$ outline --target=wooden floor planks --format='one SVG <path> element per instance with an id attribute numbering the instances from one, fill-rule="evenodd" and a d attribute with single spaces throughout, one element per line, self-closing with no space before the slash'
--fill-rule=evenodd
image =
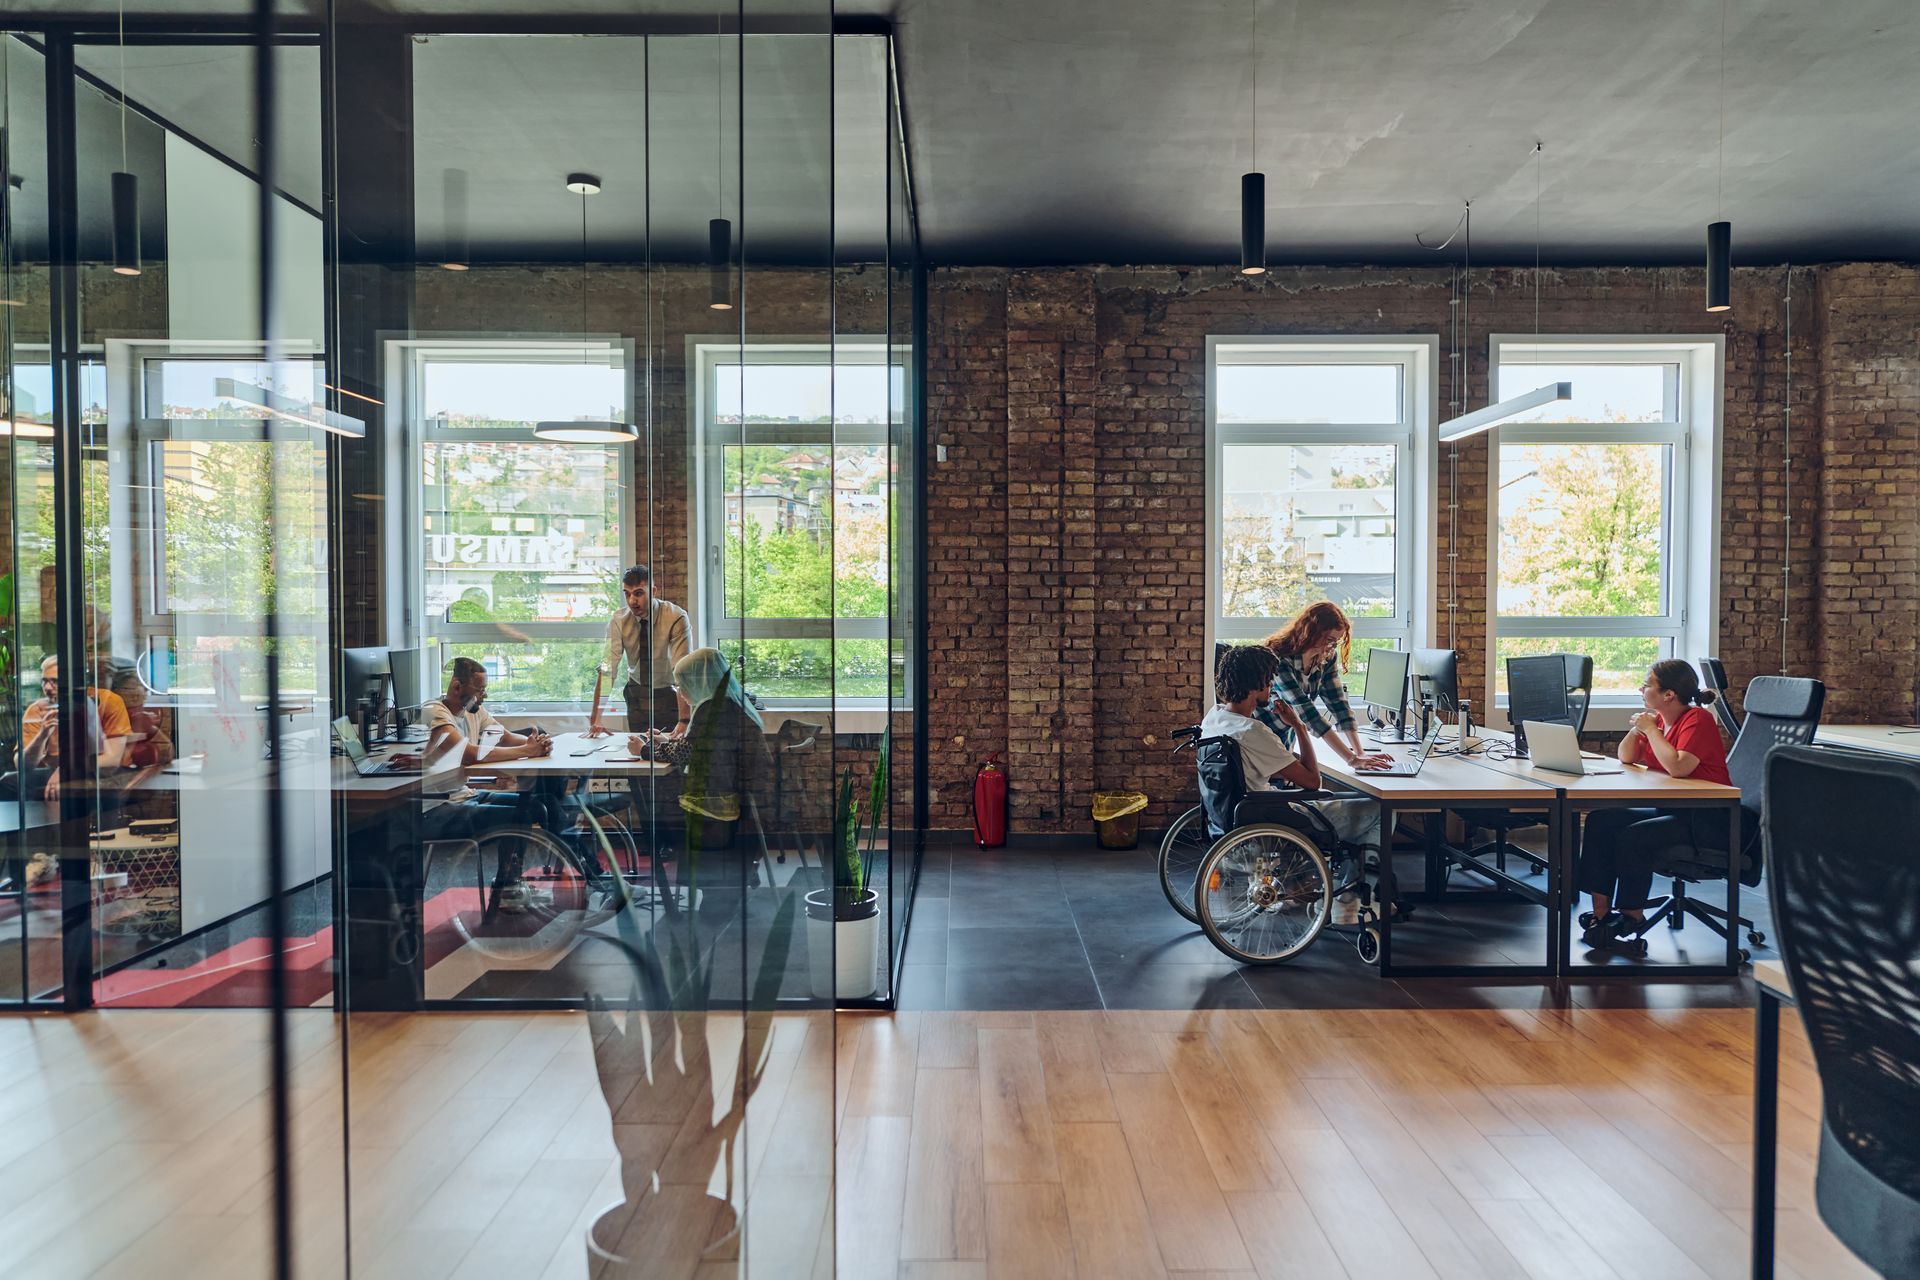
<path id="1" fill-rule="evenodd" d="M 572 1015 L 368 1015 L 352 1020 L 350 1096 L 341 1095 L 339 1025 L 330 1013 L 297 1013 L 295 1110 L 301 1275 L 341 1275 L 345 1176 L 352 1173 L 354 1271 L 361 1276 L 572 1279 L 589 1275 L 586 1231 L 636 1190 L 656 1212 L 610 1217 L 601 1232 L 650 1253 L 646 1276 L 891 1278 L 1438 1277 L 1696 1280 L 1746 1274 L 1752 1017 L 1742 1011 L 1544 1009 L 1439 1011 L 976 1012 L 786 1017 L 748 1028 L 734 1015 L 654 1025 L 603 1085 L 585 1020 Z M 0 1208 L 0 1229 L 37 1276 L 260 1275 L 269 1245 L 265 1020 L 239 1012 L 119 1011 L 0 1024 L 0 1177 L 20 1191 Z M 1797 1024 L 1783 1033 L 1779 1274 L 1787 1280 L 1868 1277 L 1811 1208 L 1819 1087 Z M 704 1122 L 736 1098 L 743 1055 L 764 1072 L 733 1143 L 704 1143 Z M 730 1182 L 747 1219 L 737 1238 L 700 1257 Z M 623 1193 L 615 1143 L 659 1180 Z M 353 1136 L 350 1168 L 338 1148 L 343 1125 Z"/>

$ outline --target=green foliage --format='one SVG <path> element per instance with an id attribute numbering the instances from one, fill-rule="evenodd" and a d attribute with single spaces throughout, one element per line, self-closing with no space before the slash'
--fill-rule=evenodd
<path id="1" fill-rule="evenodd" d="M 835 846 L 833 881 L 837 897 L 843 901 L 856 900 L 869 887 L 874 856 L 877 849 L 883 815 L 887 812 L 890 763 L 891 727 L 883 732 L 868 791 L 868 827 L 864 851 L 861 846 L 862 817 L 855 791 L 853 767 L 849 764 L 841 774 L 836 811 Z"/>
<path id="2" fill-rule="evenodd" d="M 1519 463 L 1534 471 L 1537 482 L 1512 510 L 1502 512 L 1500 558 L 1501 585 L 1524 588 L 1527 616 L 1629 617 L 1662 613 L 1662 489 L 1659 450 L 1645 446 L 1560 445 L 1503 449 L 1503 471 Z M 1583 642 L 1581 651 L 1593 655 L 1598 670 L 1612 672 L 1639 670 L 1658 656 L 1657 643 L 1641 637 L 1605 637 Z M 1529 650 L 1519 640 L 1502 641 L 1502 650 L 1516 654 Z M 1566 640 L 1552 639 L 1543 653 L 1567 648 Z"/>

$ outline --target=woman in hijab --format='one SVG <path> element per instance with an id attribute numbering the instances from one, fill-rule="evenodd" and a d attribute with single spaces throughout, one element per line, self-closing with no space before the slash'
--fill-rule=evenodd
<path id="1" fill-rule="evenodd" d="M 765 837 L 759 816 L 772 811 L 771 764 L 762 721 L 723 655 L 710 647 L 694 650 L 674 665 L 674 682 L 690 699 L 692 711 L 684 738 L 653 731 L 629 738 L 630 753 L 674 764 L 682 770 L 684 781 L 680 805 L 688 821 L 689 851 L 697 855 L 717 832 L 737 823 L 737 835 L 746 837 L 747 873 L 753 859 L 765 856 Z"/>

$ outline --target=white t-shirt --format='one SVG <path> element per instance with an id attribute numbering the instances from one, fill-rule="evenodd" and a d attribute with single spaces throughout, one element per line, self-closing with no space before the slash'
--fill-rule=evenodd
<path id="1" fill-rule="evenodd" d="M 437 698 L 426 704 L 426 723 L 430 739 L 443 727 L 451 730 L 455 735 L 476 746 L 481 744 L 481 735 L 491 729 L 501 728 L 484 704 L 473 713 L 455 712 L 448 707 L 444 699 Z"/>
<path id="2" fill-rule="evenodd" d="M 1216 704 L 1205 716 L 1200 726 L 1203 736 L 1225 736 L 1234 738 L 1239 744 L 1245 781 L 1249 791 L 1275 791 L 1271 777 L 1296 762 L 1297 758 L 1268 726 L 1254 718 L 1236 713 L 1223 704 Z"/>

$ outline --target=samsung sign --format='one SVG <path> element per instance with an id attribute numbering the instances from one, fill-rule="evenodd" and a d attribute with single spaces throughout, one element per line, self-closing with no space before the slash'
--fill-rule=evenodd
<path id="1" fill-rule="evenodd" d="M 527 567 L 554 569 L 572 568 L 576 557 L 573 538 L 554 530 L 543 536 L 430 534 L 426 538 L 426 556 L 430 564 L 443 567 L 468 566 L 480 569 L 501 569 Z"/>

